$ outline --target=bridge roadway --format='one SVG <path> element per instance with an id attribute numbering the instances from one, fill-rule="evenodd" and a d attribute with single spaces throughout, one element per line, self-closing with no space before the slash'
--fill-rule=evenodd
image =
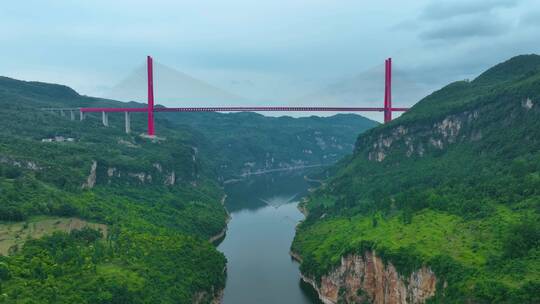
<path id="1" fill-rule="evenodd" d="M 182 107 L 178 108 L 158 107 L 154 107 L 153 111 L 156 112 L 249 112 L 291 112 L 295 111 L 310 112 L 383 112 L 387 110 L 394 111 L 407 111 L 409 108 L 395 108 L 373 107 L 290 107 L 286 106 L 266 107 L 245 107 L 242 106 L 238 107 Z M 80 108 L 79 110 L 84 113 L 89 112 L 148 112 L 148 107 L 140 108 L 100 108 Z"/>

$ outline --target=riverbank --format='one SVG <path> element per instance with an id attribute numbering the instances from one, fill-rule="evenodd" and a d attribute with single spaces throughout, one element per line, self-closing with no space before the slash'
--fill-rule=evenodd
<path id="1" fill-rule="evenodd" d="M 324 304 L 336 304 L 328 298 L 324 296 L 320 290 L 319 286 L 317 284 L 314 280 L 309 278 L 300 271 L 301 280 L 311 286 L 315 292 L 319 300 Z M 303 260 L 300 254 L 297 253 L 290 249 L 289 254 L 293 260 L 297 262 L 299 267 L 302 264 Z M 297 205 L 297 209 L 306 217 L 307 217 L 308 210 L 300 204 Z M 297 226 L 301 224 L 301 220 L 295 227 L 295 236 L 296 234 Z M 306 175 L 304 178 L 306 181 L 315 182 L 309 180 Z M 305 203 L 307 199 L 303 197 L 303 203 Z"/>
<path id="2" fill-rule="evenodd" d="M 225 206 L 225 202 L 227 198 L 227 194 L 224 194 L 221 200 L 221 203 L 227 215 L 227 217 L 225 221 L 225 225 L 223 229 L 217 234 L 209 238 L 209 242 L 214 244 L 214 245 L 218 246 L 220 242 L 217 241 L 223 240 L 225 236 L 228 229 L 228 225 L 231 219 L 231 216 L 229 212 Z"/>
<path id="3" fill-rule="evenodd" d="M 224 209 L 227 215 L 225 222 L 225 227 L 217 234 L 209 238 L 209 242 L 213 244 L 217 247 L 225 237 L 228 229 L 228 225 L 231 219 L 231 215 L 230 214 L 225 206 L 225 202 L 227 198 L 227 194 L 224 194 L 220 202 Z M 221 289 L 214 293 L 210 304 L 219 304 L 223 302 L 224 290 L 225 289 Z M 226 263 L 223 269 L 223 273 L 226 273 L 227 269 Z M 201 299 L 205 299 L 202 296 Z M 193 301 L 196 302 L 198 301 Z"/>

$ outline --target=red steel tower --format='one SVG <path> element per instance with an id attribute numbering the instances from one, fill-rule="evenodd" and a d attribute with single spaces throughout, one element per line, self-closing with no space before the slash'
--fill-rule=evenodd
<path id="1" fill-rule="evenodd" d="M 385 83 L 384 106 L 384 123 L 389 123 L 392 119 L 392 110 L 393 112 L 392 105 L 392 60 L 393 59 L 389 58 L 385 61 Z"/>
<path id="2" fill-rule="evenodd" d="M 147 63 L 148 85 L 148 135 L 150 136 L 154 136 L 155 134 L 154 123 L 154 101 L 153 78 L 153 60 L 151 56 L 147 56 Z"/>

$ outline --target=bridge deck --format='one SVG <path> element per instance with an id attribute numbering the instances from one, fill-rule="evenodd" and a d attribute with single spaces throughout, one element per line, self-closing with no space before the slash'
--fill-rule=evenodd
<path id="1" fill-rule="evenodd" d="M 390 108 L 386 109 L 382 107 L 379 108 L 375 107 L 288 107 L 284 106 L 272 107 L 243 107 L 185 107 L 175 108 L 155 107 L 153 112 L 248 112 L 264 112 L 268 111 L 273 112 L 349 112 L 384 112 L 385 110 L 396 111 L 407 111 L 409 108 Z M 80 108 L 80 112 L 148 112 L 148 108 Z"/>

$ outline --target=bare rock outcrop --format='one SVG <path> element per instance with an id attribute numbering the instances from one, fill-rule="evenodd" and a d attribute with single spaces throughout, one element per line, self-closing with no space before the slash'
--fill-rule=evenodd
<path id="1" fill-rule="evenodd" d="M 464 126 L 469 126 L 479 118 L 479 111 L 466 111 L 458 114 L 449 115 L 434 124 L 411 128 L 400 125 L 385 133 L 379 134 L 377 138 L 373 139 L 365 139 L 366 142 L 373 141 L 373 145 L 367 146 L 367 157 L 369 161 L 383 162 L 392 151 L 401 149 L 399 147 L 404 147 L 406 157 L 410 157 L 414 156 L 423 157 L 427 149 L 441 150 L 454 143 L 463 140 L 477 141 L 481 139 L 478 135 L 478 131 L 473 129 L 473 134 L 463 134 Z"/>
<path id="2" fill-rule="evenodd" d="M 87 178 L 86 182 L 82 184 L 82 189 L 91 189 L 95 186 L 96 182 L 96 181 L 97 161 L 93 160 L 92 163 L 89 175 Z"/>
<path id="3" fill-rule="evenodd" d="M 176 180 L 176 176 L 175 171 L 173 171 L 168 175 L 167 175 L 165 179 L 164 184 L 168 186 L 172 186 L 175 185 Z"/>
<path id="4" fill-rule="evenodd" d="M 428 299 L 436 294 L 437 276 L 427 267 L 423 267 L 413 272 L 407 277 L 401 275 L 391 263 L 386 263 L 372 251 L 368 251 L 363 255 L 350 255 L 342 258 L 339 266 L 326 275 L 322 276 L 320 281 L 316 282 L 309 278 L 302 278 L 307 282 L 314 286 L 318 293 L 320 298 L 325 304 L 347 303 L 363 303 L 390 304 L 423 303 Z"/>

